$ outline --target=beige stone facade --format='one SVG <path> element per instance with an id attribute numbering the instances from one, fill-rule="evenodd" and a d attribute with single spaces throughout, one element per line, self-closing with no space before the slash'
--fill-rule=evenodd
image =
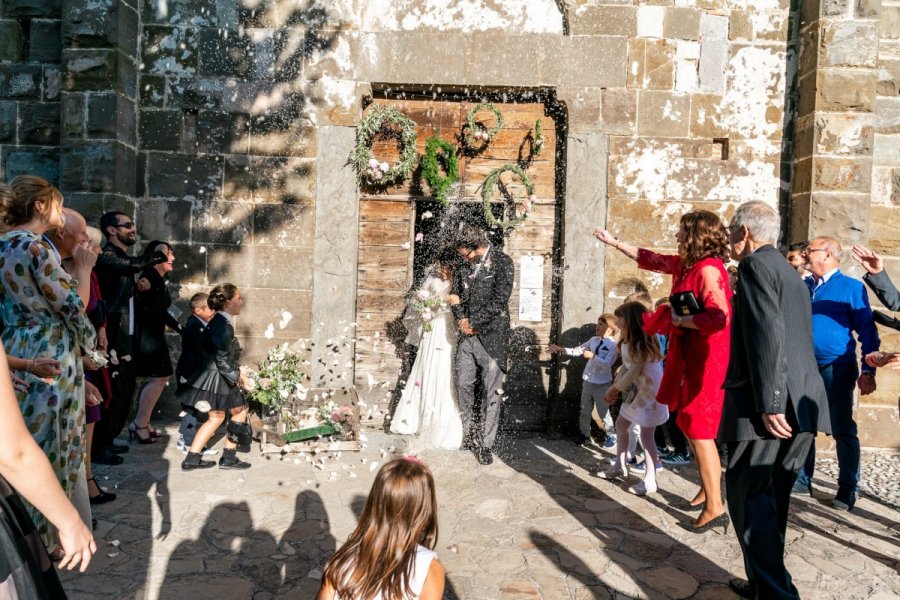
<path id="1" fill-rule="evenodd" d="M 61 9 L 34 15 L 33 1 L 3 0 L 0 25 L 27 34 L 20 22 L 55 23 L 61 43 L 50 58 L 3 46 L 0 67 L 0 172 L 9 177 L 34 167 L 57 179 L 71 204 L 93 218 L 115 205 L 135 214 L 141 237 L 173 240 L 182 298 L 226 279 L 244 288 L 250 307 L 238 326 L 252 358 L 274 343 L 302 341 L 310 350 L 310 375 L 317 385 L 349 385 L 354 379 L 354 356 L 374 341 L 355 337 L 360 192 L 347 161 L 366 99 L 377 93 L 466 94 L 475 101 L 482 93 L 549 94 L 566 109 L 558 150 L 556 191 L 561 217 L 558 256 L 561 279 L 555 329 L 559 333 L 588 324 L 640 281 L 655 296 L 666 294 L 668 282 L 602 250 L 589 237 L 594 226 L 607 225 L 618 235 L 651 248 L 672 251 L 678 216 L 693 208 L 708 208 L 727 218 L 735 204 L 756 198 L 780 206 L 789 242 L 828 232 L 850 242 L 865 242 L 889 257 L 889 272 L 900 282 L 900 3 L 894 0 L 824 0 L 792 3 L 788 0 L 389 0 L 221 0 L 149 2 L 63 0 Z M 897 446 L 897 376 L 885 373 L 880 393 L 866 404 L 883 422 L 865 426 L 869 442 Z M 542 362 L 548 394 L 566 389 L 567 372 Z M 61 115 L 48 137 L 35 123 L 43 113 Z M 900 348 L 900 337 L 885 335 L 885 346 Z"/>

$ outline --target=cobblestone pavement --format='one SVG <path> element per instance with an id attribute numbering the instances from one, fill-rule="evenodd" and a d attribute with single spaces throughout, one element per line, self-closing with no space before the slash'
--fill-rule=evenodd
<path id="1" fill-rule="evenodd" d="M 732 531 L 696 535 L 681 528 L 693 515 L 673 507 L 694 494 L 696 473 L 691 465 L 660 473 L 661 492 L 645 499 L 628 494 L 624 487 L 591 476 L 606 453 L 595 447 L 580 448 L 568 441 L 536 436 L 507 441 L 493 466 L 479 467 L 469 453 L 444 451 L 421 454 L 435 472 L 440 506 L 440 537 L 437 551 L 448 572 L 447 598 L 488 599 L 736 598 L 727 588 L 729 578 L 744 575 L 740 549 Z M 255 451 L 248 456 L 254 467 L 243 473 L 215 469 L 185 473 L 180 470 L 181 455 L 172 436 L 150 446 L 133 445 L 124 466 L 98 468 L 98 481 L 120 496 L 115 502 L 95 508 L 99 552 L 86 575 L 63 575 L 72 600 L 89 599 L 311 599 L 317 590 L 323 564 L 353 528 L 377 466 L 394 452 L 407 452 L 407 439 L 370 431 L 364 451 L 269 459 Z M 852 514 L 835 512 L 827 505 L 836 486 L 821 470 L 816 478 L 816 497 L 794 499 L 787 538 L 787 562 L 803 598 L 882 599 L 900 597 L 900 510 L 877 498 L 863 497 Z M 882 454 L 864 454 L 865 466 Z M 174 437 L 177 428 L 171 424 L 166 430 Z"/>

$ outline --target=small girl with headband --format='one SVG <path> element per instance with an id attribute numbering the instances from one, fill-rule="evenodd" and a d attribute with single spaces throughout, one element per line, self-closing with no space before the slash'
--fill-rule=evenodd
<path id="1" fill-rule="evenodd" d="M 345 543 L 329 561 L 325 568 L 321 588 L 315 600 L 438 600 L 442 598 L 445 582 L 445 571 L 433 551 L 438 535 L 437 507 L 433 478 L 429 468 L 414 456 L 388 461 L 377 473 L 358 525 Z"/>

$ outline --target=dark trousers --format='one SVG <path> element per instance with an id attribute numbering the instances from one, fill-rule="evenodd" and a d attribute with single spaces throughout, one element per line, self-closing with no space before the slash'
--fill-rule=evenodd
<path id="1" fill-rule="evenodd" d="M 655 442 L 658 447 L 667 447 L 666 436 L 667 431 L 675 453 L 679 453 L 684 455 L 688 454 L 687 439 L 676 423 L 677 415 L 677 411 L 670 411 L 668 421 L 662 426 L 656 428 L 655 435 Z"/>
<path id="2" fill-rule="evenodd" d="M 814 440 L 814 433 L 798 432 L 789 440 L 771 439 L 753 440 L 727 443 L 726 498 L 730 515 L 742 549 L 747 577 L 758 599 L 799 599 L 799 594 L 784 564 L 785 534 L 792 486 Z"/>
<path id="3" fill-rule="evenodd" d="M 458 402 L 463 429 L 464 440 L 471 444 L 492 449 L 497 435 L 502 403 L 502 390 L 505 374 L 496 361 L 490 356 L 477 336 L 466 336 L 459 339 L 456 356 L 456 379 Z M 475 406 L 476 402 L 475 392 L 479 376 L 484 396 L 479 410 L 476 414 Z"/>
<path id="4" fill-rule="evenodd" d="M 119 365 L 109 362 L 108 369 L 111 379 L 111 398 L 107 407 L 102 409 L 102 419 L 95 426 L 92 445 L 98 452 L 109 446 L 122 431 L 130 413 L 135 391 L 135 370 L 131 336 L 128 333 L 128 313 L 110 313 L 107 323 L 107 336 L 110 350 L 115 350 Z M 132 360 L 124 360 L 127 356 Z"/>
<path id="5" fill-rule="evenodd" d="M 841 492 L 847 493 L 857 491 L 861 473 L 861 453 L 857 427 L 852 415 L 854 393 L 859 373 L 856 362 L 847 362 L 823 366 L 819 368 L 827 394 L 832 431 L 835 442 L 839 470 L 838 485 Z M 811 482 L 814 473 L 816 453 L 813 443 L 797 481 L 808 486 Z"/>

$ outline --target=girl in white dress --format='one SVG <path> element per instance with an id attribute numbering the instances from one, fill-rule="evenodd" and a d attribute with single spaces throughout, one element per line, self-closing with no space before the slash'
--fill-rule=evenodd
<path id="1" fill-rule="evenodd" d="M 445 571 L 433 552 L 438 536 L 437 505 L 433 478 L 429 468 L 415 457 L 409 456 L 386 463 L 377 474 L 357 527 L 345 543 L 328 562 L 323 573 L 322 585 L 315 600 L 438 600 L 442 598 L 445 582 Z"/>
<path id="2" fill-rule="evenodd" d="M 619 393 L 623 393 L 623 403 L 616 422 L 617 438 L 617 461 L 608 469 L 597 474 L 600 478 L 613 479 L 628 476 L 626 460 L 631 426 L 635 424 L 640 426 L 640 440 L 645 452 L 645 471 L 643 481 L 630 487 L 629 491 L 637 495 L 657 492 L 656 469 L 652 467 L 659 461 L 654 438 L 655 428 L 668 420 L 667 406 L 656 401 L 656 397 L 662 378 L 662 356 L 656 335 L 646 335 L 643 330 L 643 315 L 648 311 L 642 303 L 630 302 L 617 307 L 615 313 L 621 333 L 620 350 L 623 366 L 605 397 L 607 404 L 614 403 Z"/>
<path id="3" fill-rule="evenodd" d="M 420 347 L 391 421 L 390 432 L 400 434 L 418 434 L 418 441 L 426 448 L 458 449 L 462 442 L 463 431 L 457 403 L 453 361 L 456 351 L 457 328 L 447 300 L 452 280 L 452 263 L 440 260 L 432 267 L 431 272 L 412 299 L 404 317 L 404 323 L 410 332 L 406 342 Z"/>

